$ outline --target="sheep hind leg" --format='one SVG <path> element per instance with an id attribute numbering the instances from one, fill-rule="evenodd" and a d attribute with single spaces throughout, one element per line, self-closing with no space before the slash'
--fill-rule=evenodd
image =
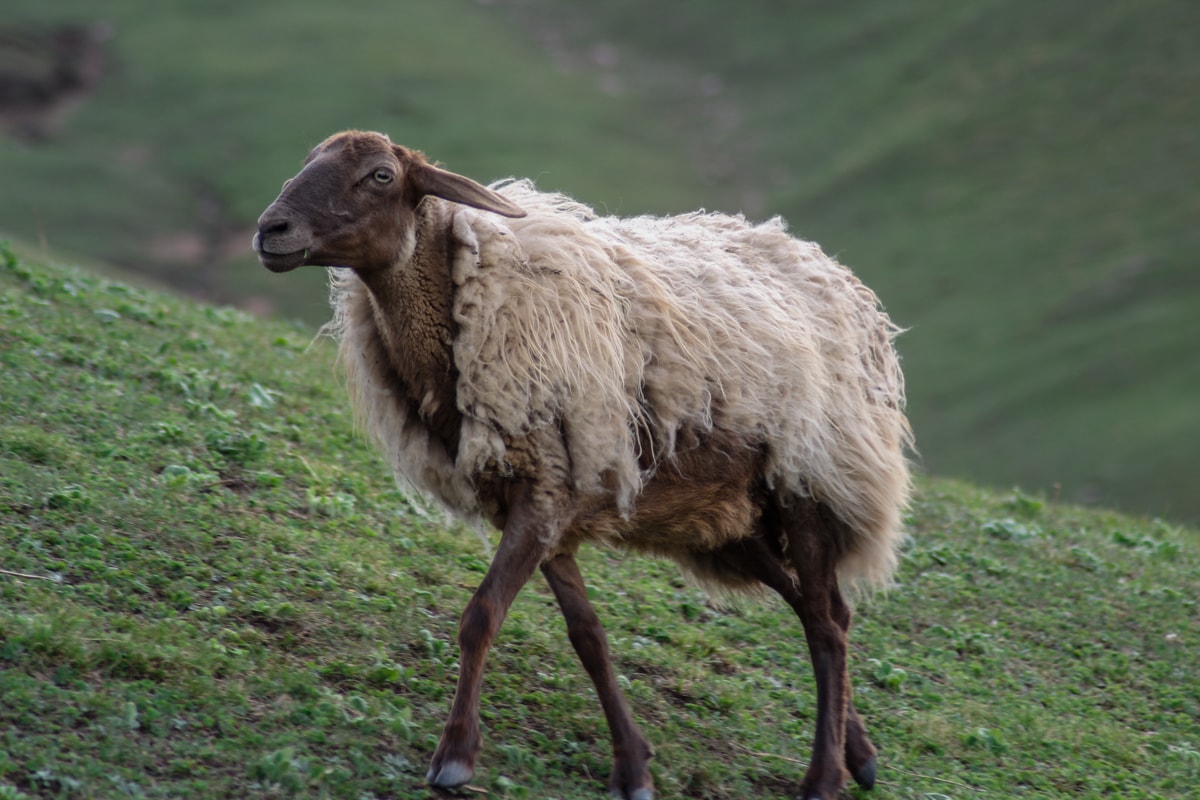
<path id="1" fill-rule="evenodd" d="M 593 681 L 611 732 L 613 751 L 613 768 L 608 787 L 612 797 L 618 800 L 654 800 L 653 782 L 647 765 L 654 752 L 631 716 L 625 700 L 618 687 L 612 666 L 605 632 L 587 597 L 583 579 L 573 556 L 564 553 L 542 564 L 541 569 L 557 599 L 567 625 L 568 636 L 584 667 Z"/>
<path id="2" fill-rule="evenodd" d="M 758 581 L 778 594 L 788 603 L 802 620 L 813 614 L 808 609 L 809 603 L 801 589 L 801 582 L 784 565 L 782 554 L 761 536 L 740 541 L 722 550 L 721 559 L 725 568 Z M 856 782 L 866 790 L 874 787 L 876 775 L 877 753 L 853 704 L 848 676 L 843 681 L 845 701 L 843 753 L 845 767 Z M 834 578 L 829 606 L 830 614 L 841 634 L 843 644 L 851 622 L 850 609 L 841 597 Z M 809 579 L 813 590 L 810 595 L 817 591 L 816 585 L 829 583 L 828 578 Z M 821 694 L 822 678 L 818 673 L 818 693 Z M 812 764 L 818 763 L 815 752 Z M 803 797 L 820 796 L 806 793 Z M 818 731 L 820 736 L 821 722 L 819 718 Z M 773 542 L 778 540 L 771 531 Z M 810 624 L 805 623 L 806 635 Z M 818 699 L 819 710 L 824 707 Z M 817 659 L 814 653 L 814 668 Z M 829 594 L 828 586 L 824 591 Z"/>
<path id="3" fill-rule="evenodd" d="M 832 523 L 813 510 L 808 513 L 801 511 L 787 516 L 783 522 L 787 538 L 787 557 L 798 579 L 799 601 L 792 604 L 804 627 L 817 686 L 817 722 L 810 764 L 801 785 L 801 796 L 807 800 L 828 800 L 836 796 L 849 772 L 846 761 L 848 729 L 856 733 L 862 730 L 861 720 L 856 725 L 850 722 L 850 687 L 847 663 L 847 607 L 841 595 L 837 580 L 835 546 L 837 531 L 831 529 Z M 866 781 L 873 781 L 873 767 L 860 767 L 859 772 Z"/>
<path id="4" fill-rule="evenodd" d="M 846 693 L 847 699 L 846 717 L 845 764 L 854 780 L 860 787 L 869 790 L 874 788 L 877 772 L 877 750 L 868 737 L 863 723 L 854 705 L 852 697 L 852 687 L 847 679 Z M 847 637 L 851 621 L 851 610 L 838 592 L 834 609 L 835 619 Z"/>
<path id="5" fill-rule="evenodd" d="M 877 750 L 869 739 L 862 721 L 854 705 L 847 669 L 843 666 L 845 707 L 844 742 L 844 764 L 854 781 L 861 787 L 868 790 L 874 788 L 877 770 Z M 831 585 L 824 590 L 828 592 L 831 616 L 841 632 L 842 647 L 848 650 L 848 634 L 852 616 L 850 608 L 842 596 L 834 575 L 829 581 Z M 772 585 L 803 620 L 804 616 L 801 610 L 805 602 L 803 588 L 787 576 L 783 591 Z M 843 655 L 843 665 L 846 659 Z"/>

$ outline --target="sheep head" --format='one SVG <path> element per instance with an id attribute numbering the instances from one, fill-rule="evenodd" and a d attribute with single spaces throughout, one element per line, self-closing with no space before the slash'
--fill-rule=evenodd
<path id="1" fill-rule="evenodd" d="M 430 164 L 421 153 L 393 143 L 383 134 L 347 130 L 328 138 L 310 153 L 301 171 L 284 185 L 278 197 L 260 216 L 252 245 L 263 265 L 274 272 L 284 272 L 306 265 L 350 267 L 362 271 L 389 267 L 411 251 L 416 223 L 416 208 L 423 198 L 430 195 L 510 217 L 523 217 L 525 212 L 509 200 L 474 181 Z"/>

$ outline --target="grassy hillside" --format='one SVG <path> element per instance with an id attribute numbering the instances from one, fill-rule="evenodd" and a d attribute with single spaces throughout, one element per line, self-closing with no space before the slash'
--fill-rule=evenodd
<path id="1" fill-rule="evenodd" d="M 448 707 L 456 669 L 456 617 L 486 567 L 487 551 L 472 533 L 437 523 L 406 502 L 351 426 L 328 344 L 296 326 L 258 322 L 235 310 L 194 305 L 73 270 L 42 267 L 0 252 L 0 798 L 237 797 L 428 798 L 422 777 Z M 1072 508 L 1026 494 L 993 494 L 961 483 L 923 480 L 911 514 L 912 536 L 895 589 L 860 607 L 852 652 L 857 700 L 883 753 L 877 798 L 1184 798 L 1200 780 L 1200 673 L 1193 654 L 1200 639 L 1200 534 L 1164 523 Z M 773 602 L 718 605 L 682 582 L 670 565 L 591 550 L 582 565 L 617 652 L 617 669 L 659 755 L 652 767 L 663 797 L 786 798 L 799 782 L 814 723 L 813 686 L 798 622 Z M 588 798 L 600 796 L 608 765 L 605 725 L 546 588 L 535 580 L 519 597 L 490 662 L 484 707 L 486 740 L 478 788 L 497 798 Z"/>
<path id="2" fill-rule="evenodd" d="M 255 267 L 246 247 L 252 222 L 312 143 L 342 127 L 381 128 L 478 178 L 525 173 L 615 212 L 670 211 L 700 206 L 787 216 L 797 234 L 820 242 L 864 276 L 908 332 L 902 339 L 912 415 L 928 471 L 1200 522 L 1193 459 L 1200 446 L 1200 362 L 1193 343 L 1200 337 L 1199 200 L 1192 186 L 1200 157 L 1199 50 L 1200 6 L 1190 0 L 1068 0 L 1031 7 L 999 0 L 825 3 L 747 0 L 731 15 L 727 3 L 555 2 L 544 0 L 238 4 L 191 0 L 155 8 L 133 0 L 112 0 L 102 12 L 113 25 L 110 74 L 55 138 L 37 146 L 0 138 L 0 228 L 51 249 L 145 270 L 188 290 L 315 323 L 326 316 L 318 279 L 280 281 Z M 95 3 L 17 1 L 11 24 L 95 18 Z"/>

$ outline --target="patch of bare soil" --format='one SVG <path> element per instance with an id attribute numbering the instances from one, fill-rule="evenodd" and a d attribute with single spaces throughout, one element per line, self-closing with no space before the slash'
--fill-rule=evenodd
<path id="1" fill-rule="evenodd" d="M 52 146 L 52 138 L 63 129 L 73 111 L 90 98 L 109 71 L 109 45 L 116 31 L 111 24 L 100 22 L 67 24 L 44 28 L 0 26 L 0 131 L 27 142 Z M 214 190 L 207 185 L 187 187 L 197 199 L 197 214 L 188 229 L 166 231 L 146 241 L 141 261 L 130 268 L 187 292 L 218 303 L 232 300 L 222 290 L 221 270 L 249 252 L 253 229 L 247 229 L 244 220 L 233 221 Z M 156 170 L 153 149 L 140 142 L 130 142 L 115 155 L 121 164 L 142 171 Z M 272 309 L 260 303 L 259 312 Z"/>
<path id="2" fill-rule="evenodd" d="M 105 75 L 107 68 L 107 44 L 115 30 L 107 23 L 61 25 L 47 29 L 15 28 L 0 27 L 0 127 L 23 139 L 37 141 L 49 138 L 61 128 L 69 114 L 90 95 Z"/>

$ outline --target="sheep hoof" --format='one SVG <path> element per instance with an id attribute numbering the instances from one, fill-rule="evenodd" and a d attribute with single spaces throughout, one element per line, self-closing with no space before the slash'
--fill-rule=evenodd
<path id="1" fill-rule="evenodd" d="M 426 779 L 430 785 L 444 789 L 452 789 L 465 785 L 474 775 L 474 769 L 463 762 L 451 761 L 441 765 L 438 769 L 431 768 L 427 774 Z"/>
<path id="2" fill-rule="evenodd" d="M 869 790 L 873 789 L 876 781 L 877 763 L 877 758 L 871 758 L 853 774 L 853 778 L 858 785 L 864 789 Z"/>
<path id="3" fill-rule="evenodd" d="M 610 797 L 614 800 L 654 800 L 654 794 L 653 789 L 647 788 L 640 788 L 627 795 L 625 792 L 616 789 L 610 790 Z"/>

